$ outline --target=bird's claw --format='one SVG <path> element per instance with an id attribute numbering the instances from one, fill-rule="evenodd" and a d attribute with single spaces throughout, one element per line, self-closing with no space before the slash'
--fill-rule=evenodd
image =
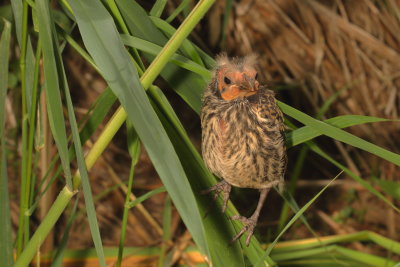
<path id="1" fill-rule="evenodd" d="M 225 181 L 221 181 L 208 189 L 201 191 L 201 194 L 207 194 L 211 192 L 213 192 L 213 197 L 214 201 L 216 200 L 221 192 L 223 193 L 223 200 L 222 213 L 225 213 L 226 207 L 227 209 L 227 204 L 229 199 L 229 195 L 231 190 L 231 185 Z"/>
<path id="2" fill-rule="evenodd" d="M 230 218 L 233 220 L 237 220 L 243 223 L 244 225 L 240 232 L 232 238 L 231 243 L 235 242 L 237 240 L 246 232 L 248 233 L 248 235 L 246 239 L 246 246 L 248 246 L 250 242 L 252 235 L 253 237 L 255 227 L 257 223 L 257 219 L 256 219 L 252 217 L 248 218 L 243 216 L 237 215 L 235 215 Z"/>

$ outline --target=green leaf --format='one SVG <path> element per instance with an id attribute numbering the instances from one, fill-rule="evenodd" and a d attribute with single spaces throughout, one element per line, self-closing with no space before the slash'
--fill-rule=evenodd
<path id="1" fill-rule="evenodd" d="M 129 120 L 126 121 L 127 126 L 128 136 L 128 144 L 129 148 L 128 148 L 131 158 L 132 158 L 131 163 L 130 172 L 128 180 L 128 184 L 123 212 L 123 216 L 121 224 L 121 230 L 119 246 L 118 252 L 117 267 L 121 266 L 125 242 L 127 225 L 128 221 L 129 209 L 128 205 L 131 195 L 131 191 L 133 186 L 134 170 L 139 158 L 140 154 L 140 141 L 137 134 Z"/>
<path id="2" fill-rule="evenodd" d="M 167 19 L 167 20 L 165 21 L 170 22 L 185 9 L 187 8 L 187 7 L 191 2 L 191 0 L 183 0 L 180 5 L 176 8 L 175 9 Z"/>
<path id="3" fill-rule="evenodd" d="M 7 153 L 5 143 L 5 133 L 4 129 L 6 112 L 5 107 L 5 103 L 7 94 L 8 82 L 9 52 L 10 48 L 11 24 L 7 20 L 3 19 L 4 25 L 0 41 L 0 212 L 1 216 L 0 221 L 0 257 L 2 264 L 6 267 L 13 266 L 13 247 L 12 232 L 9 197 L 8 190 L 7 163 Z"/>
<path id="4" fill-rule="evenodd" d="M 342 170 L 347 174 L 353 179 L 377 197 L 383 201 L 398 212 L 400 212 L 400 209 L 395 206 L 391 201 L 386 198 L 378 191 L 368 183 L 349 169 L 335 160 L 316 145 L 315 142 L 311 141 L 307 141 L 306 143 L 307 147 L 317 154 L 324 158 L 337 167 Z M 295 128 L 295 127 L 292 123 L 288 122 L 289 126 L 293 128 Z"/>
<path id="5" fill-rule="evenodd" d="M 308 126 L 310 126 L 316 130 L 321 134 L 323 134 L 339 141 L 343 142 L 371 153 L 397 165 L 400 166 L 400 155 L 387 150 L 362 139 L 338 128 L 330 125 L 324 122 L 317 120 L 306 114 L 282 102 L 278 101 L 278 104 L 284 113 L 291 117 Z"/>
<path id="6" fill-rule="evenodd" d="M 11 27 L 11 23 L 3 18 L 3 29 L 0 40 L 0 137 L 3 142 L 3 136 L 5 132 L 4 128 L 6 113 L 5 104 L 7 95 L 8 83 L 9 53 L 10 49 Z"/>
<path id="7" fill-rule="evenodd" d="M 101 94 L 97 99 L 90 109 L 88 113 L 82 121 L 86 121 L 85 125 L 80 134 L 81 143 L 85 143 L 92 135 L 104 119 L 117 99 L 111 89 L 108 86 Z"/>
<path id="8" fill-rule="evenodd" d="M 203 79 L 207 80 L 211 80 L 211 74 L 209 70 L 185 57 L 178 54 L 174 54 L 169 61 L 180 67 L 195 73 L 199 74 Z M 125 45 L 133 47 L 141 51 L 155 56 L 161 51 L 162 47 L 159 46 L 145 40 L 135 37 L 127 35 L 121 35 L 121 38 Z"/>
<path id="9" fill-rule="evenodd" d="M 32 47 L 31 43 L 30 38 L 28 38 L 27 49 L 26 59 L 27 59 L 25 64 L 26 70 L 25 76 L 26 82 L 26 95 L 27 109 L 29 114 L 29 118 L 33 117 L 32 116 L 31 113 L 33 112 L 37 112 L 36 110 L 34 111 L 31 108 L 32 104 L 32 97 L 34 81 L 35 63 L 35 56 Z M 29 123 L 32 124 L 32 122 Z"/>
<path id="10" fill-rule="evenodd" d="M 164 9 L 167 2 L 167 0 L 157 0 L 155 4 L 153 6 L 150 12 L 151 15 L 156 17 L 160 17 Z"/>
<path id="11" fill-rule="evenodd" d="M 324 122 L 335 127 L 340 128 L 344 128 L 352 126 L 357 125 L 376 122 L 386 122 L 391 120 L 380 118 L 367 116 L 357 115 L 342 115 L 344 116 L 339 116 L 325 120 Z M 321 135 L 322 135 L 321 131 L 309 125 L 307 125 L 287 133 L 286 138 L 286 143 L 288 147 L 295 146 L 310 140 Z"/>
<path id="12" fill-rule="evenodd" d="M 132 124 L 129 120 L 126 121 L 127 127 L 128 150 L 130 155 L 132 159 L 132 163 L 131 164 L 135 166 L 138 163 L 140 155 L 140 141 L 136 132 Z"/>
<path id="13" fill-rule="evenodd" d="M 52 262 L 51 267 L 61 267 L 63 263 L 65 253 L 67 248 L 68 242 L 70 235 L 70 231 L 77 216 L 77 209 L 79 201 L 79 195 L 75 200 L 71 211 L 70 212 L 71 215 L 68 218 L 65 229 L 62 231 L 64 232 L 62 237 L 60 241 L 57 246 Z"/>
<path id="14" fill-rule="evenodd" d="M 99 226 L 97 220 L 96 212 L 92 195 L 85 159 L 83 154 L 81 141 L 80 139 L 79 132 L 74 112 L 74 110 L 68 86 L 65 75 L 65 71 L 63 70 L 63 74 L 64 88 L 66 99 L 68 112 L 70 120 L 71 127 L 73 140 L 78 167 L 81 178 L 82 185 L 85 202 L 86 210 L 93 242 L 95 246 L 100 265 L 100 266 L 105 267 L 106 265 L 105 259 L 100 232 Z M 61 56 L 59 55 L 59 56 L 61 60 Z"/>
<path id="15" fill-rule="evenodd" d="M 197 205 L 186 176 L 172 145 L 165 131 L 151 106 L 128 54 L 124 47 L 114 23 L 110 15 L 100 2 L 94 0 L 82 1 L 71 0 L 70 3 L 73 10 L 85 45 L 108 84 L 117 96 L 133 124 L 153 163 L 181 216 L 196 242 L 204 253 L 209 254 L 200 214 Z"/>
<path id="16" fill-rule="evenodd" d="M 23 7 L 22 0 L 12 0 L 11 3 L 13 14 L 14 22 L 16 33 L 17 40 L 20 47 L 23 45 L 21 45 L 22 33 L 22 15 Z"/>
<path id="17" fill-rule="evenodd" d="M 42 49 L 44 62 L 44 71 L 46 95 L 46 101 L 48 108 L 48 114 L 50 127 L 59 152 L 67 184 L 72 191 L 72 182 L 68 152 L 66 131 L 60 92 L 60 86 L 58 74 L 58 70 L 54 53 L 54 46 L 56 45 L 53 40 L 53 33 L 51 28 L 52 22 L 49 11 L 48 1 L 42 0 L 38 0 L 36 3 L 37 12 L 41 14 L 38 18 L 38 22 L 40 41 Z"/>
<path id="18" fill-rule="evenodd" d="M 79 170 L 82 180 L 82 184 L 89 224 L 94 244 L 99 257 L 100 266 L 106 266 L 95 210 L 85 161 L 82 150 L 82 146 L 76 121 L 73 107 L 60 52 L 58 46 L 57 33 L 53 22 L 49 13 L 48 1 L 38 1 L 37 6 L 39 13 L 43 15 L 38 17 L 40 33 L 44 34 L 44 39 L 48 41 L 47 45 L 49 50 L 46 57 L 45 50 L 44 42 L 42 43 L 44 59 L 46 67 L 46 58 L 48 63 L 48 75 L 52 73 L 52 77 L 46 76 L 47 103 L 52 103 L 56 100 L 54 104 L 57 109 L 53 108 L 56 113 L 53 117 L 60 120 L 64 123 L 61 104 L 60 93 L 58 90 L 58 85 L 64 89 L 72 133 L 73 141 Z M 66 134 L 64 125 L 60 128 L 60 122 L 56 121 L 53 126 L 58 133 L 63 135 L 58 138 L 62 141 L 63 149 L 60 153 L 61 162 L 68 162 L 68 172 L 69 170 L 69 159 Z M 72 178 L 67 176 L 67 185 L 75 189 L 77 188 L 72 185 Z M 47 21 L 43 20 L 43 17 L 47 17 Z M 48 17 L 44 15 L 47 11 Z M 49 94 L 50 90 L 54 95 Z M 52 99 L 53 95 L 56 99 Z M 45 77 L 46 75 L 46 68 L 45 69 Z M 48 116 L 50 117 L 51 111 Z"/>
<path id="19" fill-rule="evenodd" d="M 339 177 L 342 172 L 341 172 L 334 178 L 323 188 L 310 200 L 298 211 L 286 225 L 284 228 L 275 239 L 271 244 L 269 244 L 267 249 L 263 258 L 264 258 L 270 254 L 272 250 L 275 246 L 280 238 L 293 224 L 299 218 L 304 214 L 304 213 L 315 201 L 331 184 L 333 182 Z M 257 264 L 257 266 L 261 266 L 262 259 L 260 259 L 260 260 Z"/>
<path id="20" fill-rule="evenodd" d="M 324 158 L 343 171 L 360 184 L 370 192 L 387 204 L 399 213 L 400 213 L 400 209 L 399 208 L 395 206 L 395 204 L 383 196 L 381 193 L 360 177 L 355 174 L 349 169 L 335 160 L 326 153 L 321 149 L 314 143 L 314 142 L 310 141 L 306 143 L 312 151 Z"/>
<path id="21" fill-rule="evenodd" d="M 151 197 L 157 194 L 164 192 L 166 192 L 166 190 L 164 186 L 162 186 L 158 188 L 150 191 L 141 196 L 134 200 L 130 202 L 129 201 L 128 207 L 131 208 L 132 208 L 146 200 Z"/>
<path id="22" fill-rule="evenodd" d="M 193 61 L 202 66 L 204 66 L 204 65 L 200 56 L 196 48 L 190 41 L 186 39 L 182 44 L 181 48 L 183 49 L 185 55 L 189 56 Z M 151 17 L 153 16 L 149 17 L 156 27 L 157 27 L 161 30 L 169 37 L 171 37 L 176 31 L 176 29 L 165 21 L 157 17 Z M 206 78 L 209 74 L 205 76 Z"/>

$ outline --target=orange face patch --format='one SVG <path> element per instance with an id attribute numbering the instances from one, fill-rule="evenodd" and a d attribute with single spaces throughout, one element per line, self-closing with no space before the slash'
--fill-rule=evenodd
<path id="1" fill-rule="evenodd" d="M 221 92 L 221 96 L 224 100 L 229 101 L 240 97 L 244 97 L 253 95 L 257 92 L 255 91 L 245 91 L 241 90 L 236 86 L 234 85 L 227 88 Z"/>

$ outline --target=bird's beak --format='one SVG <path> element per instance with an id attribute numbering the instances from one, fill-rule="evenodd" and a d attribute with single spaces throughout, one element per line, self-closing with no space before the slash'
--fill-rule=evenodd
<path id="1" fill-rule="evenodd" d="M 258 81 L 255 79 L 245 74 L 243 74 L 243 80 L 239 87 L 239 88 L 243 93 L 244 96 L 248 96 L 253 95 L 257 92 L 259 85 Z"/>

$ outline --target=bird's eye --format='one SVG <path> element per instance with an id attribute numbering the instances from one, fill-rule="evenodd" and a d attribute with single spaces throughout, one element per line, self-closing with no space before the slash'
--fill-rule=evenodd
<path id="1" fill-rule="evenodd" d="M 224 77 L 224 82 L 229 85 L 230 83 L 231 85 L 231 80 L 227 77 Z"/>
<path id="2" fill-rule="evenodd" d="M 258 78 L 258 73 L 256 73 L 255 76 L 255 80 L 259 79 Z"/>

